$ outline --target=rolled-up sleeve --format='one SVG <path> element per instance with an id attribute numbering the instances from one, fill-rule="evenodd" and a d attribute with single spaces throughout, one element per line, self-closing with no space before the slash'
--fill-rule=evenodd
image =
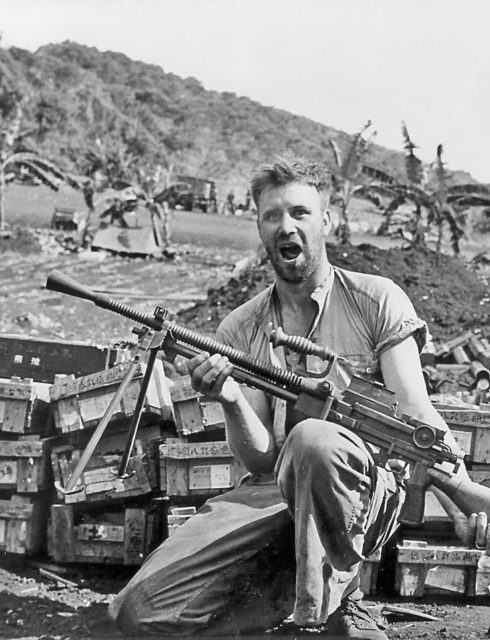
<path id="1" fill-rule="evenodd" d="M 375 329 L 376 341 L 376 357 L 380 356 L 383 352 L 401 342 L 410 336 L 414 336 L 419 352 L 423 350 L 428 338 L 428 330 L 426 322 L 418 317 L 412 303 L 405 292 L 395 283 L 388 281 L 386 288 L 379 300 L 379 305 Z"/>

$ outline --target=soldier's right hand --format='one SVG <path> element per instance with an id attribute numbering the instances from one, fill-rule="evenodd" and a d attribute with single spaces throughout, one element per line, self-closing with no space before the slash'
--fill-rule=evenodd
<path id="1" fill-rule="evenodd" d="M 210 356 L 208 352 L 203 352 L 188 361 L 188 369 L 191 379 L 191 383 L 194 389 L 206 396 L 224 404 L 236 402 L 239 392 L 239 385 L 230 377 L 233 367 L 226 356 L 222 356 L 218 354 L 214 354 Z"/>

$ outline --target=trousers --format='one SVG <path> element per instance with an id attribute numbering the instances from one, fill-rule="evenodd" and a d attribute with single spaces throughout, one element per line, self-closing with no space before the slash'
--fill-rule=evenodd
<path id="1" fill-rule="evenodd" d="M 296 565 L 294 620 L 299 625 L 323 624 L 346 596 L 359 598 L 359 572 L 363 559 L 382 546 L 395 531 L 405 492 L 393 472 L 375 465 L 372 455 L 358 436 L 344 428 L 324 421 L 309 419 L 296 425 L 286 439 L 276 465 L 275 482 L 252 478 L 239 487 L 207 501 L 202 508 L 148 556 L 141 567 L 110 605 L 108 613 L 125 635 L 197 633 L 207 627 L 226 610 L 259 554 L 272 552 L 274 544 L 294 524 L 294 557 L 286 560 Z"/>

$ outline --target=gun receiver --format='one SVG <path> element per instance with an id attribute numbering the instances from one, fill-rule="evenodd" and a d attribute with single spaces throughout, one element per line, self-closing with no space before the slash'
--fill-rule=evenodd
<path id="1" fill-rule="evenodd" d="M 383 466 L 389 458 L 398 458 L 416 466 L 407 485 L 407 494 L 401 518 L 403 523 L 418 524 L 422 521 L 424 509 L 424 494 L 429 481 L 428 470 L 437 463 L 450 462 L 457 469 L 459 459 L 444 442 L 444 432 L 406 415 L 397 415 L 397 407 L 394 394 L 382 385 L 354 376 L 348 388 L 341 395 L 326 381 L 302 376 L 256 359 L 245 353 L 189 330 L 167 319 L 167 311 L 161 307 L 156 308 L 153 316 L 138 311 L 103 294 L 96 293 L 56 270 L 48 276 L 46 288 L 94 302 L 98 306 L 140 323 L 162 334 L 161 348 L 166 358 L 171 360 L 177 353 L 189 359 L 201 351 L 220 354 L 228 357 L 233 367 L 231 375 L 237 381 L 293 403 L 296 409 L 307 417 L 329 420 L 357 433 L 362 439 L 380 449 L 376 461 Z M 290 346 L 296 344 L 299 349 L 312 349 L 307 340 L 289 339 Z M 329 352 L 324 351 L 325 357 L 329 356 Z"/>

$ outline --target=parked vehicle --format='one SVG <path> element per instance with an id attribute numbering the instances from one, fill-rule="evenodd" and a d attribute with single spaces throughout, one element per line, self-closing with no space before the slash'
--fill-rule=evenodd
<path id="1" fill-rule="evenodd" d="M 203 212 L 209 211 L 216 202 L 216 189 L 214 181 L 206 179 L 189 176 L 178 175 L 175 182 L 167 188 L 163 195 L 168 202 L 170 208 L 173 209 L 180 207 L 188 211 L 199 210 Z"/>

